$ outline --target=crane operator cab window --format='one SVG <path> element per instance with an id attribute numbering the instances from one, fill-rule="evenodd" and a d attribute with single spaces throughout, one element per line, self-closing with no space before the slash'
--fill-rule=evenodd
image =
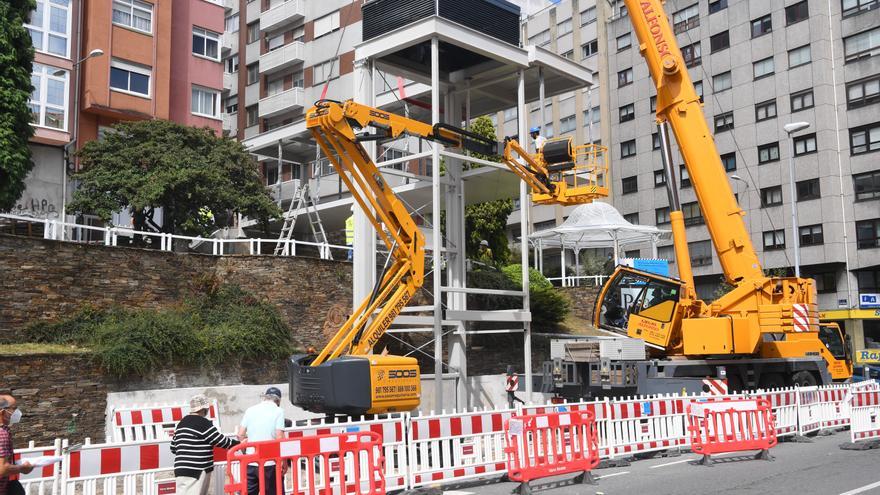
<path id="1" fill-rule="evenodd" d="M 663 279 L 654 279 L 649 276 L 620 270 L 606 287 L 603 300 L 596 308 L 600 313 L 597 323 L 602 327 L 613 327 L 614 329 L 625 330 L 631 315 L 635 315 L 662 323 L 670 322 L 673 318 L 680 294 L 680 287 L 677 283 Z"/>
<path id="2" fill-rule="evenodd" d="M 836 324 L 821 324 L 819 330 L 819 335 L 820 339 L 827 348 L 830 353 L 837 359 L 846 359 L 849 354 L 847 346 L 839 328 Z"/>

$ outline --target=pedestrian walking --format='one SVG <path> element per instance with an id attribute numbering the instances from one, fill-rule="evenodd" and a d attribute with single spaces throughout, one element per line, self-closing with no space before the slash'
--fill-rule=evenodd
<path id="1" fill-rule="evenodd" d="M 273 440 L 282 437 L 284 425 L 284 413 L 280 406 L 281 392 L 277 387 L 269 387 L 261 397 L 261 402 L 247 409 L 238 430 L 239 437 L 248 442 L 255 442 Z M 259 475 L 259 467 L 256 463 L 248 465 L 248 495 L 276 495 L 276 469 L 274 461 L 267 461 L 264 465 L 263 471 L 265 484 L 260 492 Z M 282 463 L 282 475 L 288 470 L 288 463 Z M 281 494 L 283 495 L 283 481 Z"/>
<path id="2" fill-rule="evenodd" d="M 207 495 L 210 483 L 210 477 L 214 467 L 214 447 L 227 449 L 240 443 L 237 439 L 221 434 L 207 416 L 212 403 L 203 395 L 199 394 L 192 397 L 189 403 L 189 414 L 183 417 L 176 426 L 171 444 L 171 451 L 174 456 L 174 472 L 176 479 L 176 495 Z"/>
<path id="3" fill-rule="evenodd" d="M 515 401 L 525 405 L 524 401 L 516 396 L 515 393 L 518 388 L 518 376 L 515 371 L 514 366 L 511 365 L 507 367 L 505 389 L 507 393 L 508 405 L 509 408 L 513 408 Z"/>
<path id="4" fill-rule="evenodd" d="M 0 395 L 0 495 L 25 495 L 25 490 L 19 481 L 10 479 L 13 475 L 28 474 L 33 470 L 33 466 L 25 461 L 18 465 L 14 464 L 14 453 L 12 433 L 10 427 L 20 422 L 23 413 L 17 406 L 16 399 L 10 395 Z"/>

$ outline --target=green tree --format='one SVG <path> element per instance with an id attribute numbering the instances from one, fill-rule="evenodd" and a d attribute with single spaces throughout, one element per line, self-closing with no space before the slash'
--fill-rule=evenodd
<path id="1" fill-rule="evenodd" d="M 24 24 L 36 6 L 35 0 L 2 0 L 0 4 L 0 211 L 11 209 L 24 191 L 24 181 L 33 167 L 28 140 L 33 134 L 33 129 L 30 124 L 33 117 L 27 103 L 32 91 L 31 78 L 33 55 L 32 40 Z"/>
<path id="2" fill-rule="evenodd" d="M 149 228 L 168 233 L 203 235 L 228 224 L 229 214 L 241 214 L 265 222 L 272 218 L 280 216 L 281 212 L 262 183 L 258 166 L 240 143 L 230 138 L 216 136 L 211 129 L 190 127 L 162 120 L 119 123 L 103 139 L 87 143 L 79 153 L 83 169 L 74 177 L 81 182 L 67 211 L 93 214 L 108 222 L 113 212 L 128 208 L 132 211 L 135 229 Z M 163 221 L 160 227 L 153 219 L 154 212 L 161 207 L 163 211 Z"/>

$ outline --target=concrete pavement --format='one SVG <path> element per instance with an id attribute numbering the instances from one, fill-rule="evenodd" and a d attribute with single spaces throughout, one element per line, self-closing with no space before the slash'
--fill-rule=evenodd
<path id="1" fill-rule="evenodd" d="M 846 451 L 839 448 L 840 443 L 849 441 L 849 432 L 840 432 L 833 435 L 812 438 L 812 443 L 783 442 L 771 450 L 774 461 L 753 460 L 750 456 L 717 456 L 718 460 L 712 468 L 691 464 L 700 457 L 690 453 L 675 457 L 658 458 L 635 461 L 628 467 L 595 470 L 594 474 L 598 479 L 597 485 L 573 485 L 542 488 L 543 481 L 532 482 L 533 493 L 544 495 L 601 495 L 633 494 L 656 495 L 703 494 L 708 493 L 729 495 L 750 494 L 847 495 L 880 493 L 880 450 Z M 517 488 L 517 483 L 496 482 L 488 485 L 445 488 L 458 492 L 450 495 L 507 495 Z M 570 481 L 572 476 L 554 478 L 549 481 L 563 484 Z"/>

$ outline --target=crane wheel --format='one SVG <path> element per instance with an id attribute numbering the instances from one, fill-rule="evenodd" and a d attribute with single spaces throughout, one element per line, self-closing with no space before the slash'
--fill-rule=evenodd
<path id="1" fill-rule="evenodd" d="M 792 384 L 796 386 L 803 387 L 809 387 L 817 385 L 817 381 L 815 377 L 811 372 L 807 371 L 800 371 L 792 375 Z"/>

